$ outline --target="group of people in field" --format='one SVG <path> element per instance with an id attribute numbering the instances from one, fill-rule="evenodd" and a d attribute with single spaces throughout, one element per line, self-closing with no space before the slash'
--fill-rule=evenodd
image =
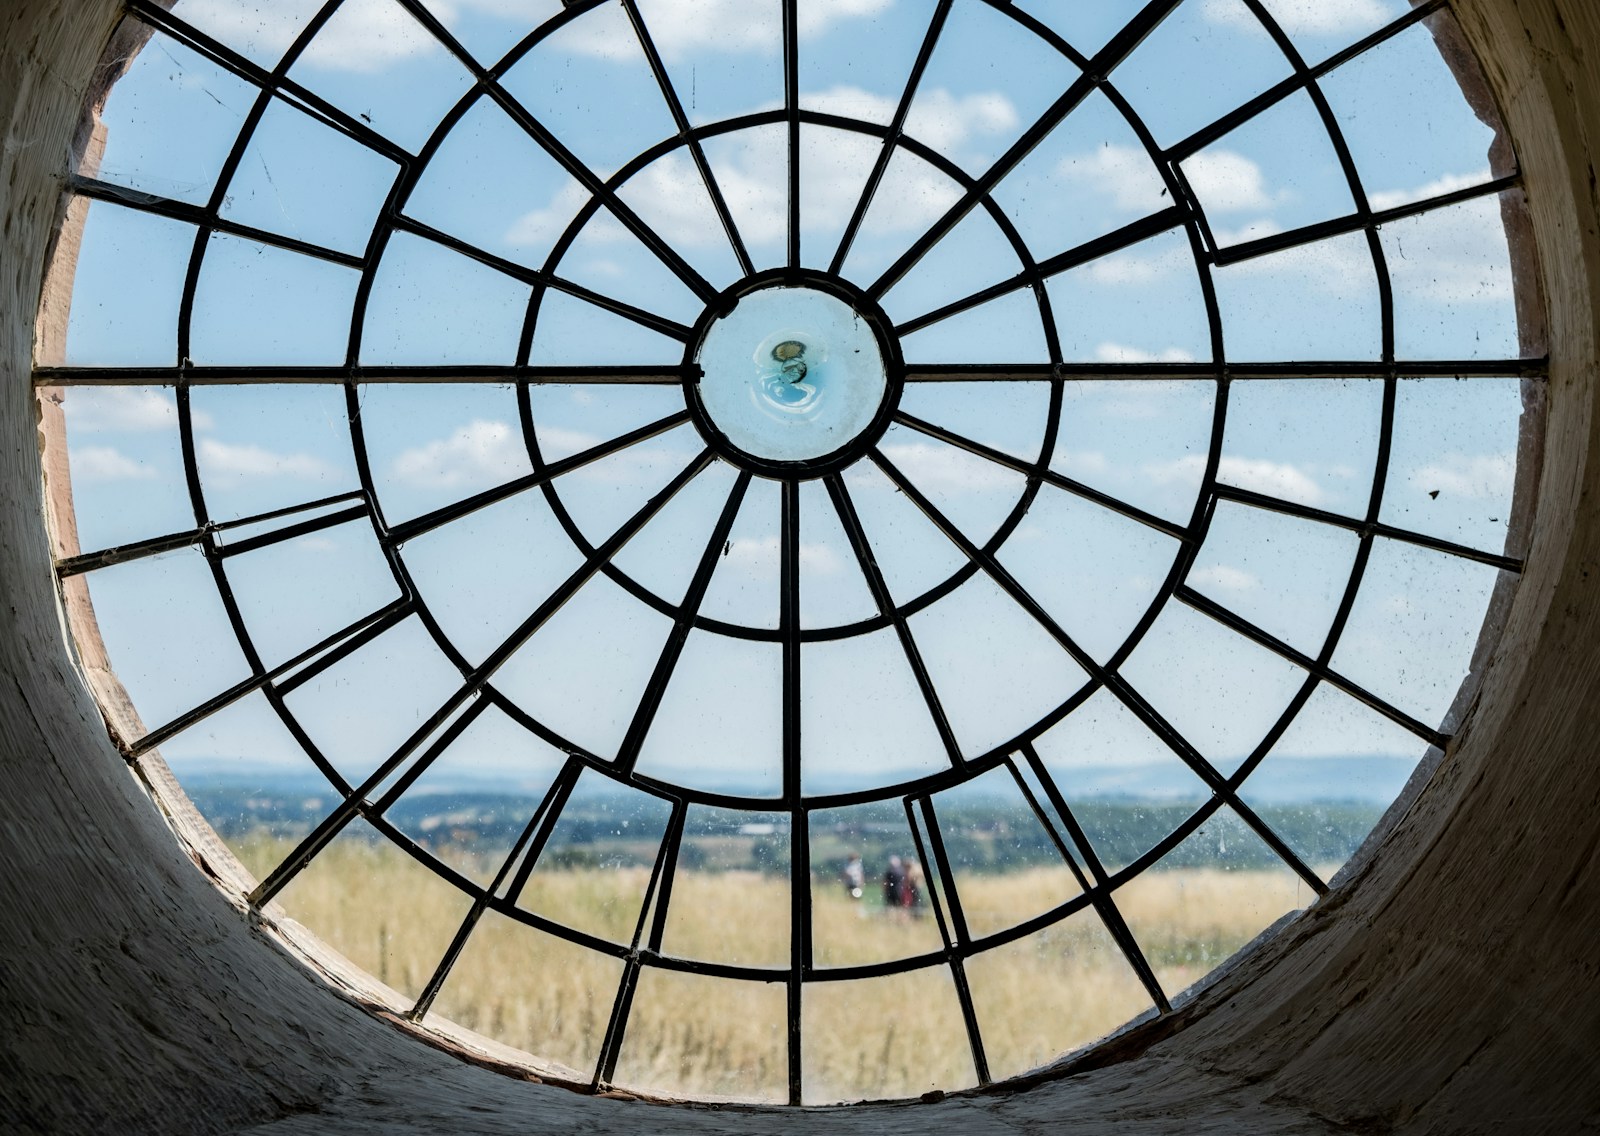
<path id="1" fill-rule="evenodd" d="M 881 882 L 883 908 L 889 916 L 899 918 L 916 918 L 921 916 L 926 892 L 926 878 L 922 867 L 915 858 L 890 855 Z M 866 870 L 859 853 L 850 852 L 839 876 L 849 897 L 857 902 L 863 899 L 867 884 Z"/>

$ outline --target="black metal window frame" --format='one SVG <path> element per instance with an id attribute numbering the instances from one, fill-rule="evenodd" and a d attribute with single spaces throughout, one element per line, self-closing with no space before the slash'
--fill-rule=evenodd
<path id="1" fill-rule="evenodd" d="M 938 0 L 891 120 L 885 125 L 802 108 L 799 97 L 798 0 L 782 0 L 784 106 L 692 126 L 635 0 L 572 0 L 491 67 L 478 62 L 420 0 L 395 0 L 472 76 L 473 84 L 414 154 L 294 80 L 288 73 L 343 1 L 325 2 L 272 69 L 261 67 L 152 0 L 127 0 L 127 16 L 174 38 L 256 88 L 256 97 L 205 205 L 188 204 L 81 175 L 69 179 L 72 194 L 186 222 L 196 228 L 178 317 L 175 367 L 36 367 L 36 387 L 165 385 L 174 392 L 194 528 L 59 561 L 62 579 L 173 550 L 196 548 L 205 556 L 251 677 L 125 745 L 131 762 L 238 699 L 261 692 L 342 800 L 249 897 L 264 906 L 357 817 L 469 896 L 473 906 L 409 1016 L 422 1022 L 481 917 L 491 911 L 625 963 L 592 1084 L 603 1089 L 613 1079 L 642 967 L 787 986 L 788 1099 L 802 1099 L 802 1005 L 806 986 L 946 966 L 953 977 L 979 1084 L 991 1080 L 964 968 L 965 960 L 1092 908 L 1163 1015 L 1172 1004 L 1116 907 L 1116 890 L 1160 859 L 1226 806 L 1319 896 L 1329 887 L 1240 796 L 1240 788 L 1320 686 L 1333 686 L 1435 747 L 1451 739 L 1336 671 L 1331 664 L 1377 539 L 1399 541 L 1519 574 L 1521 560 L 1381 522 L 1399 380 L 1416 377 L 1545 379 L 1545 359 L 1409 361 L 1396 358 L 1394 299 L 1379 228 L 1397 219 L 1521 187 L 1518 173 L 1388 210 L 1373 210 L 1320 78 L 1449 5 L 1431 0 L 1312 67 L 1260 0 L 1243 0 L 1291 65 L 1291 76 L 1173 146 L 1161 147 L 1110 79 L 1116 68 L 1182 1 L 1152 0 L 1090 57 L 1006 0 L 977 0 L 1039 37 L 1080 74 L 986 171 L 974 176 L 905 131 L 908 114 L 954 0 Z M 731 446 L 698 410 L 696 348 L 704 327 L 754 286 L 818 286 L 851 300 L 886 347 L 891 390 L 878 421 L 844 450 L 817 463 L 759 463 Z M 197 461 L 190 391 L 205 384 L 331 384 L 344 389 L 361 490 L 230 522 L 211 519 Z M 774 799 L 692 790 L 639 774 L 635 762 L 688 637 L 695 629 L 782 647 L 782 794 Z M 843 793 L 808 795 L 801 790 L 802 647 L 893 628 L 949 758 L 949 768 L 914 781 Z M 494 687 L 495 672 L 588 582 L 602 575 L 673 622 L 616 758 L 591 753 L 542 724 Z M 1221 482 L 1218 467 L 1232 381 L 1366 378 L 1382 385 L 1381 421 L 1370 498 L 1362 515 L 1338 514 Z M 364 440 L 359 391 L 365 383 L 511 384 L 533 472 L 398 524 L 384 519 Z M 195 293 L 210 237 L 233 234 L 360 271 L 344 365 L 324 367 L 197 366 L 189 361 Z M 907 621 L 980 574 L 1015 601 L 1089 677 L 1028 730 L 979 755 L 963 754 Z M 482 662 L 474 665 L 450 642 L 413 580 L 402 555 L 405 542 L 514 495 L 541 492 L 584 562 Z M 914 957 L 859 966 L 817 967 L 812 957 L 808 816 L 817 810 L 899 799 L 928 877 L 941 948 Z M 791 961 L 785 968 L 721 965 L 669 956 L 661 943 L 689 805 L 784 813 L 790 817 Z M 997 559 L 1044 485 L 1078 496 L 1173 539 L 1178 552 L 1157 594 L 1119 648 L 1103 662 L 1086 651 Z M 1230 364 L 1211 270 L 1339 235 L 1365 234 L 1381 299 L 1381 353 L 1377 359 Z M 1172 522 L 1051 469 L 1067 386 L 1080 381 L 1212 381 L 1216 400 L 1203 477 L 1188 521 Z M 590 194 L 537 270 L 518 264 L 406 216 L 406 201 L 453 126 L 487 98 Z M 677 130 L 605 178 L 594 172 L 500 84 L 501 76 L 553 32 L 614 1 L 628 14 Z M 1121 675 L 1122 666 L 1169 603 L 1185 605 L 1305 671 L 1305 679 L 1277 721 L 1233 774 L 1225 776 Z M 495 269 L 531 289 L 515 363 L 503 366 L 372 367 L 360 363 L 365 311 L 388 241 L 408 233 Z M 1033 746 L 1035 738 L 1103 689 L 1202 780 L 1212 797 L 1134 863 L 1108 871 Z M 390 823 L 385 813 L 474 720 L 492 706 L 569 756 L 488 886 L 469 879 Z M 268 107 L 281 98 L 400 168 L 364 252 L 345 253 L 232 221 L 222 215 L 226 192 Z M 1129 124 L 1164 181 L 1171 206 L 1079 246 L 1037 259 L 991 193 L 1074 108 L 1098 91 Z M 1151 237 L 1183 230 L 1207 308 L 1212 359 L 1193 363 L 1065 363 L 1045 280 Z M 1179 163 L 1294 94 L 1309 95 L 1331 141 L 1356 208 L 1348 216 L 1221 248 Z M 1357 537 L 1355 560 L 1323 644 L 1314 656 L 1294 648 L 1189 586 L 1186 579 L 1220 501 L 1332 526 Z M 518 906 L 517 900 L 581 774 L 590 770 L 670 803 L 671 815 L 630 942 L 614 944 Z M 231 557 L 357 519 L 370 522 L 401 596 L 271 669 L 264 665 L 223 568 Z M 319 750 L 284 702 L 286 695 L 412 616 L 460 671 L 462 684 L 370 776 L 352 785 Z M 997 934 L 972 935 L 951 872 L 934 798 L 940 791 L 995 769 L 1010 776 L 1082 890 L 1071 900 Z M 967 537 L 876 444 L 894 423 L 1022 475 L 1026 484 L 1006 519 L 981 546 Z M 780 124 L 788 129 L 787 263 L 758 273 L 703 146 L 732 132 Z M 561 499 L 559 477 L 693 421 L 706 446 L 608 539 L 591 543 Z M 961 552 L 962 567 L 908 602 L 892 598 L 841 471 L 855 461 L 872 464 Z M 772 629 L 712 619 L 698 610 L 753 478 L 781 483 L 779 623 Z M 1038 458 L 1021 459 L 897 409 L 905 383 L 1047 382 L 1051 394 Z M 568 457 L 549 461 L 540 451 L 531 392 L 542 384 L 673 384 L 685 390 L 685 409 Z M 706 315 L 692 328 L 562 278 L 562 257 L 603 207 L 706 304 Z M 683 150 L 690 156 L 745 280 L 718 290 L 622 199 L 621 189 L 652 162 Z M 682 600 L 660 596 L 619 568 L 614 556 L 688 483 L 717 460 L 739 469 Z M 991 218 L 1023 267 L 1013 277 L 896 325 L 877 302 L 970 212 Z M 962 196 L 874 281 L 859 287 L 839 275 L 894 155 L 905 151 L 959 185 Z M 528 363 L 545 295 L 566 293 L 685 345 L 676 366 L 539 367 Z M 880 152 L 826 270 L 805 266 L 801 256 L 800 136 L 807 125 L 872 137 Z M 1051 362 L 1012 366 L 904 364 L 898 339 L 1012 292 L 1032 294 Z M 874 617 L 834 627 L 802 627 L 799 612 L 800 482 L 823 484 L 878 609 Z"/>

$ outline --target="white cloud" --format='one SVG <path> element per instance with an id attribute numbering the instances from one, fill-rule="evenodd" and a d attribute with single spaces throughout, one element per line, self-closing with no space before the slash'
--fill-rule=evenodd
<path id="1" fill-rule="evenodd" d="M 104 482 L 153 479 L 157 476 L 155 471 L 140 464 L 112 447 L 90 446 L 71 449 L 71 471 L 74 478 L 83 482 Z"/>
<path id="2" fill-rule="evenodd" d="M 1324 492 L 1315 479 L 1302 469 L 1292 464 L 1224 455 L 1219 461 L 1218 480 L 1222 483 L 1306 504 L 1319 504 L 1324 498 Z M 1203 455 L 1191 454 L 1167 463 L 1144 466 L 1144 474 L 1157 485 L 1197 483 L 1203 474 L 1206 461 Z"/>
<path id="3" fill-rule="evenodd" d="M 199 464 L 203 473 L 211 477 L 233 482 L 274 476 L 313 480 L 331 476 L 336 472 L 327 462 L 306 453 L 280 453 L 252 444 L 233 445 L 208 438 L 199 441 L 198 452 Z"/>
<path id="4" fill-rule="evenodd" d="M 1425 493 L 1439 492 L 1442 496 L 1481 499 L 1508 499 L 1513 489 L 1515 473 L 1515 454 L 1507 453 L 1480 455 L 1451 454 L 1439 461 L 1412 471 L 1406 479 L 1410 485 Z"/>
<path id="5" fill-rule="evenodd" d="M 520 430 L 502 421 L 474 420 L 448 436 L 402 452 L 391 464 L 391 475 L 399 481 L 416 486 L 454 488 L 470 485 L 502 483 L 529 471 L 530 465 Z"/>
<path id="6" fill-rule="evenodd" d="M 1397 290 L 1436 304 L 1509 303 L 1514 295 L 1506 235 L 1497 199 L 1489 196 L 1391 223 L 1383 228 L 1388 268 Z"/>
<path id="7" fill-rule="evenodd" d="M 920 490 L 938 492 L 957 492 L 1006 488 L 1020 484 L 1020 476 L 993 462 L 955 451 L 948 446 L 922 442 L 905 442 L 882 445 L 883 454 Z"/>
<path id="8" fill-rule="evenodd" d="M 1241 154 L 1229 150 L 1209 149 L 1194 155 L 1182 164 L 1190 186 L 1208 213 L 1271 209 L 1276 199 L 1268 193 L 1263 172 L 1257 163 Z"/>
<path id="9" fill-rule="evenodd" d="M 1468 174 L 1446 174 L 1421 186 L 1410 189 L 1380 191 L 1369 194 L 1369 204 L 1374 211 L 1382 211 L 1413 202 L 1420 201 L 1483 184 L 1493 177 L 1488 167 Z"/>
<path id="10" fill-rule="evenodd" d="M 1187 245 L 1175 241 L 1166 243 L 1159 252 L 1143 254 L 1129 252 L 1103 257 L 1087 266 L 1085 270 L 1093 282 L 1113 286 L 1133 286 L 1149 284 L 1178 272 L 1194 270 L 1194 260 Z"/>
<path id="11" fill-rule="evenodd" d="M 1193 354 L 1183 349 L 1170 347 L 1154 352 L 1143 349 L 1111 342 L 1104 342 L 1095 347 L 1094 358 L 1099 362 L 1118 364 L 1151 363 L 1187 363 L 1195 361 Z"/>
<path id="12" fill-rule="evenodd" d="M 1082 181 L 1110 197 L 1116 208 L 1129 213 L 1150 214 L 1163 208 L 1171 202 L 1165 192 L 1165 185 L 1146 151 L 1133 147 L 1106 145 L 1093 151 L 1066 156 L 1057 166 L 1056 174 L 1066 181 Z"/>
<path id="13" fill-rule="evenodd" d="M 1385 24 L 1401 13 L 1396 5 L 1388 0 L 1267 0 L 1267 7 L 1284 30 L 1291 35 L 1333 35 L 1365 31 Z M 1203 0 L 1202 13 L 1211 22 L 1265 33 L 1260 23 L 1240 0 Z"/>
<path id="14" fill-rule="evenodd" d="M 89 433 L 124 432 L 153 432 L 177 426 L 177 405 L 172 396 L 164 391 L 117 387 L 81 387 L 67 393 L 63 406 L 70 431 Z"/>
<path id="15" fill-rule="evenodd" d="M 914 138 L 943 153 L 955 152 L 970 138 L 977 135 L 996 134 L 1014 130 L 1018 123 L 1018 113 L 1008 98 L 999 92 L 980 92 L 958 97 L 945 89 L 939 88 L 918 93 L 907 117 L 906 130 Z"/>
<path id="16" fill-rule="evenodd" d="M 787 234 L 786 182 L 771 172 L 786 167 L 785 138 L 781 130 L 745 130 L 728 137 L 732 144 L 717 158 L 716 180 L 745 241 L 756 246 L 784 241 Z M 659 159 L 635 176 L 623 189 L 623 195 L 654 230 L 675 247 L 697 248 L 725 242 L 697 169 L 686 153 L 678 150 Z M 805 146 L 802 194 L 806 230 L 838 231 L 854 211 L 865 176 L 880 149 L 877 140 L 832 133 L 816 136 L 825 144 Z M 939 217 L 960 198 L 960 187 L 920 163 L 895 163 L 875 194 L 872 222 L 882 232 L 920 231 Z M 928 93 L 941 110 L 938 143 L 953 153 L 977 132 L 1000 128 L 1016 112 L 1002 95 L 978 94 L 959 99 L 942 90 Z M 575 183 L 566 186 L 546 205 L 522 216 L 507 233 L 509 243 L 528 246 L 548 245 L 587 198 Z M 840 86 L 805 96 L 806 105 L 831 113 L 861 115 L 880 110 L 887 100 L 857 88 Z M 621 239 L 622 229 L 603 214 L 590 223 L 596 240 Z"/>
<path id="17" fill-rule="evenodd" d="M 1259 587 L 1259 580 L 1252 573 L 1227 565 L 1217 564 L 1190 573 L 1187 580 L 1190 585 L 1222 591 L 1238 593 L 1251 591 Z"/>

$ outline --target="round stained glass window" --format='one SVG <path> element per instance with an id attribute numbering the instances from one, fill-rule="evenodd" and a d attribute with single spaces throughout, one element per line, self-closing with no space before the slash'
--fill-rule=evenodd
<path id="1" fill-rule="evenodd" d="M 374 999 L 475 1053 L 515 1048 L 541 1075 L 591 1088 L 801 1104 L 942 1093 L 1016 1076 L 1172 1005 L 1268 926 L 1321 897 L 1427 754 L 1448 745 L 1490 599 L 1516 579 L 1527 526 L 1515 477 L 1543 375 L 1534 298 L 1515 294 L 1520 176 L 1490 107 L 1477 100 L 1446 2 L 1261 0 L 329 0 L 130 0 L 62 227 L 38 357 L 63 595 L 87 673 L 129 758 L 159 784 L 169 770 L 239 863 L 249 900 L 269 924 L 302 923 L 371 976 Z"/>

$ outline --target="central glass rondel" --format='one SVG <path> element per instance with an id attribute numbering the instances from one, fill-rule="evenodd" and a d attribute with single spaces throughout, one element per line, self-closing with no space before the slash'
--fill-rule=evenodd
<path id="1" fill-rule="evenodd" d="M 697 391 L 708 422 L 737 450 L 763 462 L 806 463 L 836 455 L 869 430 L 881 410 L 889 383 L 882 350 L 870 322 L 845 300 L 816 288 L 777 285 L 750 293 L 706 329 L 696 360 L 702 372 Z"/>

